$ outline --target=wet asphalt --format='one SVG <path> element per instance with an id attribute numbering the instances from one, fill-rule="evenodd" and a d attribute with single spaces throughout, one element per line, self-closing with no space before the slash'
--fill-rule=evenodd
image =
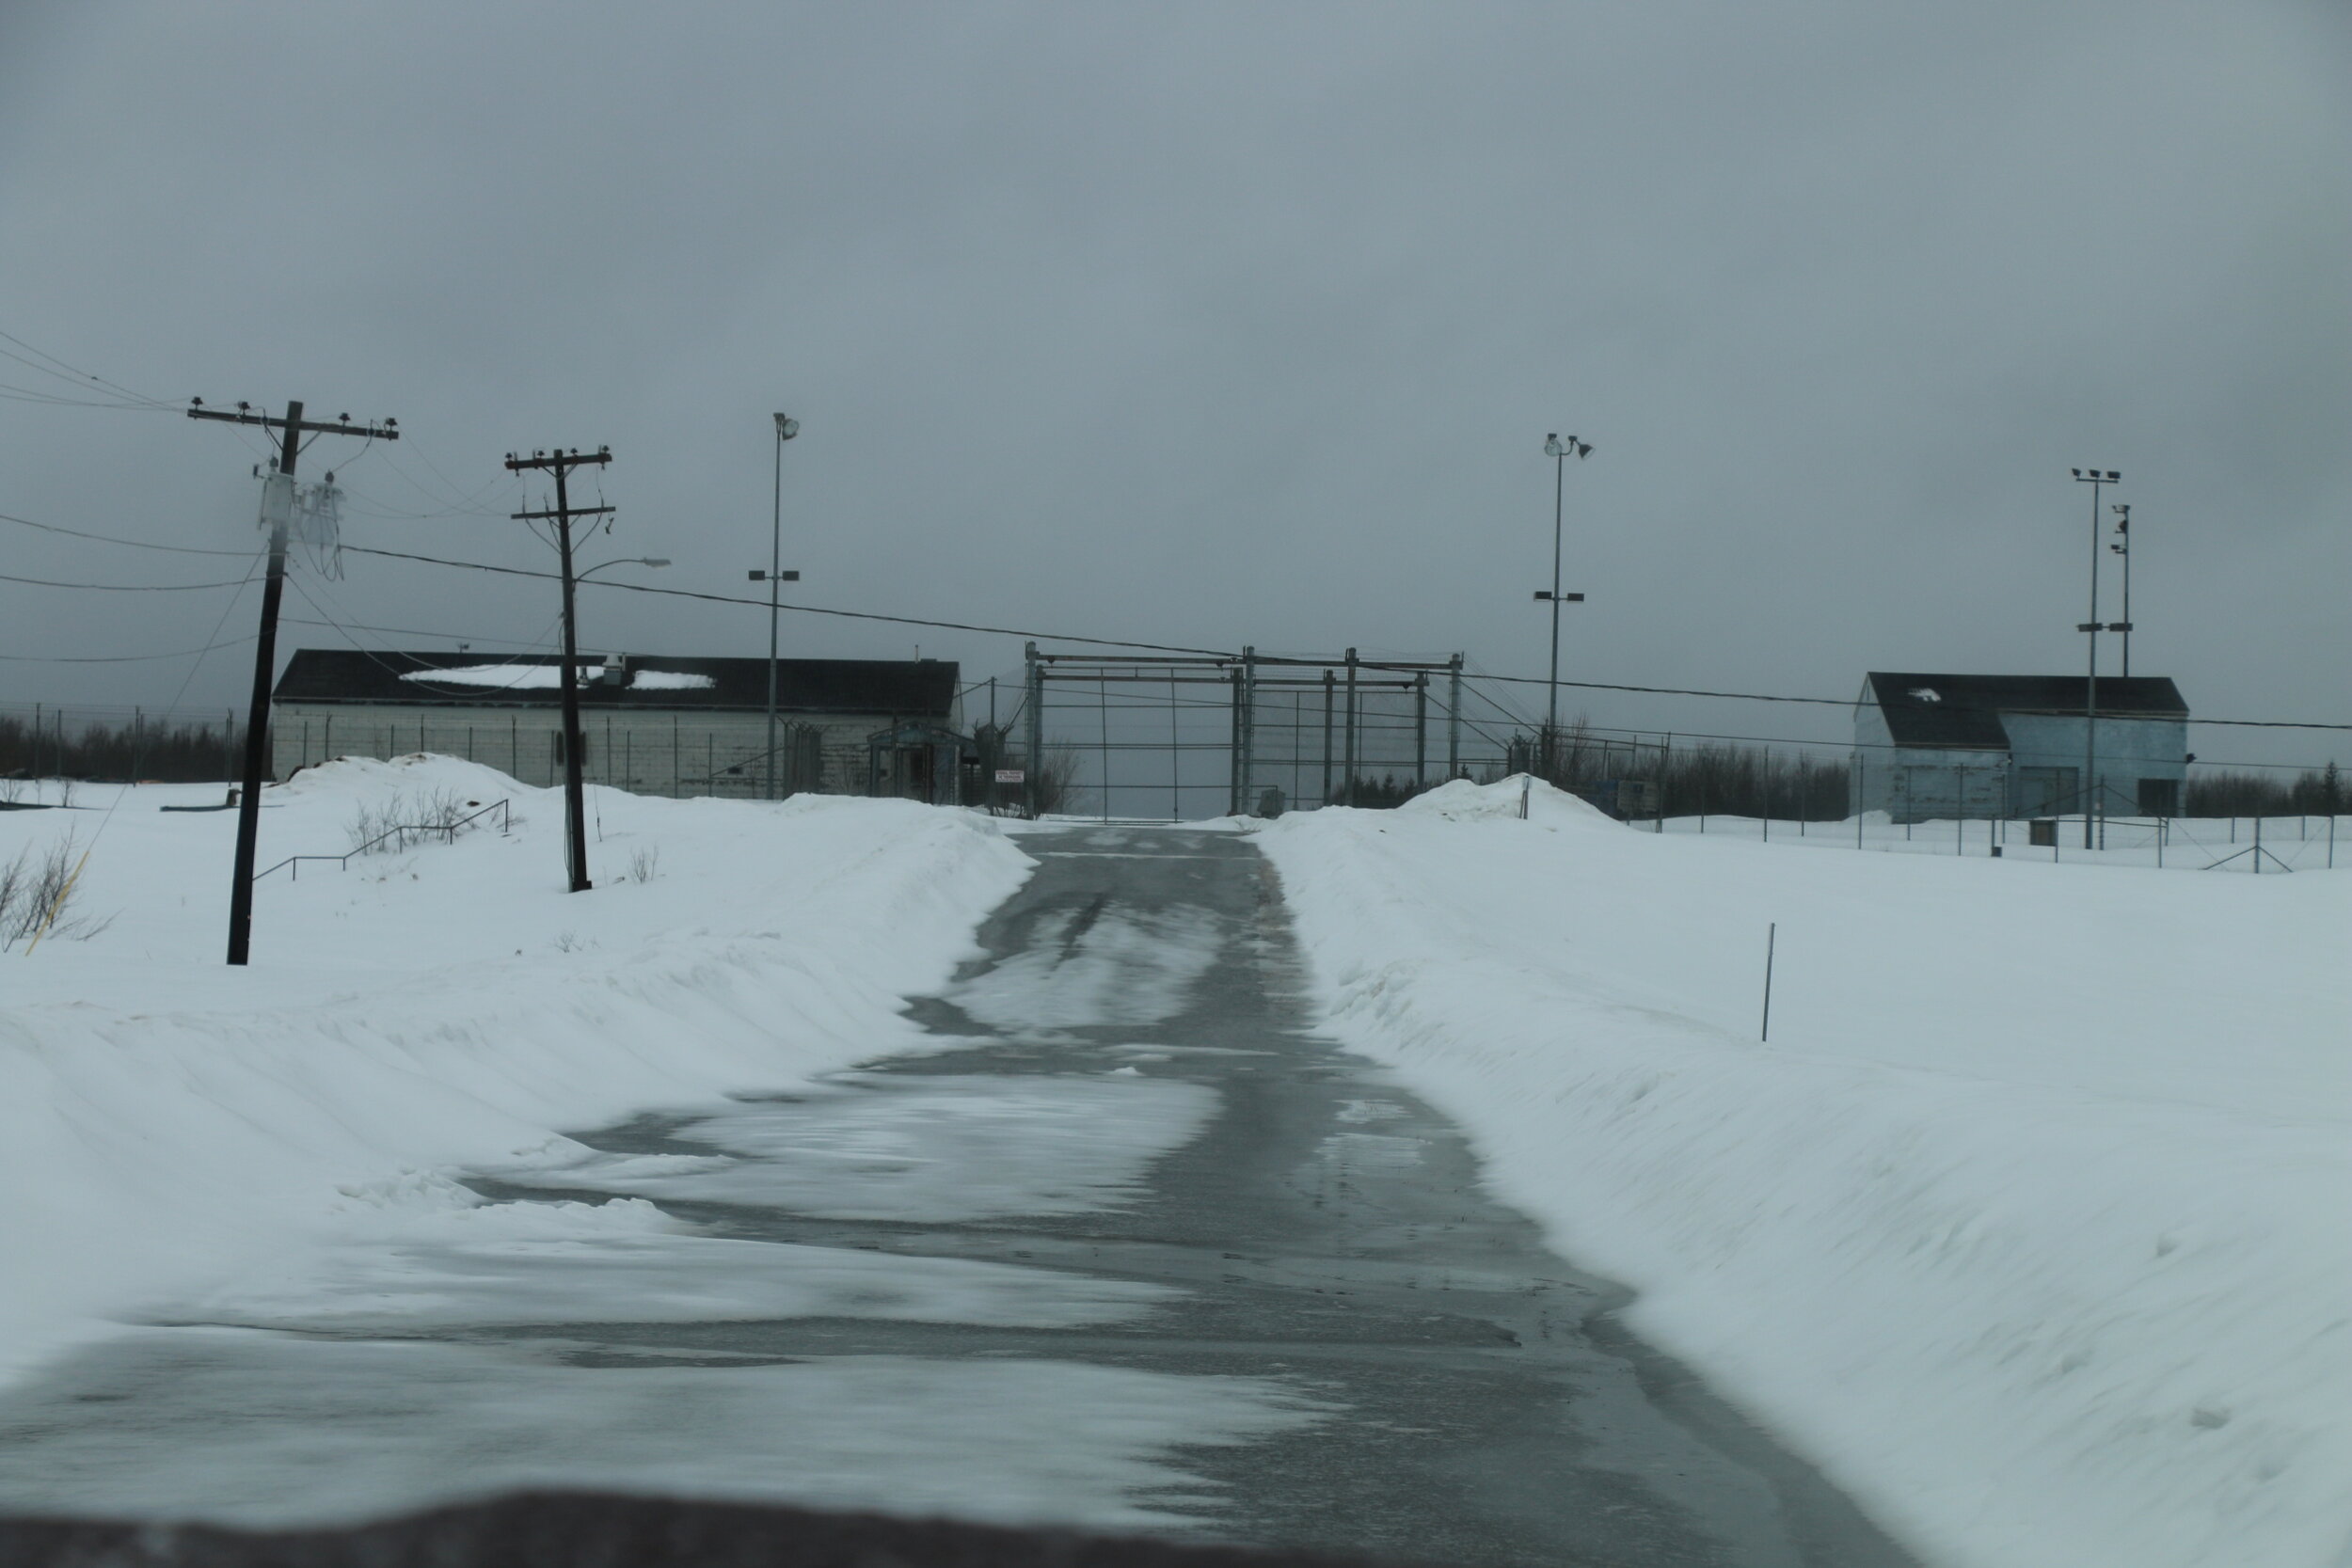
<path id="1" fill-rule="evenodd" d="M 1184 829 L 1109 826 L 1040 833 L 1023 841 L 1041 868 L 979 931 L 984 953 L 942 994 L 911 1006 L 942 1049 L 871 1062 L 832 1093 L 879 1097 L 1046 1079 L 1167 1080 L 1196 1086 L 1184 1103 L 1208 1108 L 1109 1196 L 953 1218 L 908 1206 L 744 1201 L 667 1192 L 655 1200 L 709 1235 L 920 1258 L 970 1259 L 1175 1289 L 1149 1311 L 1077 1326 L 1004 1326 L 847 1316 L 472 1329 L 463 1338 L 562 1341 L 569 1364 L 782 1365 L 842 1356 L 1057 1361 L 1169 1375 L 1270 1380 L 1314 1417 L 1245 1440 L 1185 1447 L 1182 1468 L 1212 1484 L 1165 1505 L 1162 1534 L 1447 1563 L 1659 1568 L 1909 1568 L 1913 1562 L 1810 1467 L 1621 1325 L 1625 1292 L 1555 1257 L 1533 1223 L 1488 1196 L 1464 1134 L 1379 1068 L 1315 1035 L 1293 938 L 1272 870 L 1242 835 Z M 612 1155 L 708 1155 L 689 1117 L 650 1117 L 578 1136 Z M 580 1198 L 579 1188 L 477 1179 L 489 1198 Z M 0 1402 L 0 1476 L 9 1444 L 50 1440 Z M 54 1378 L 43 1411 L 94 1396 L 57 1394 Z"/>

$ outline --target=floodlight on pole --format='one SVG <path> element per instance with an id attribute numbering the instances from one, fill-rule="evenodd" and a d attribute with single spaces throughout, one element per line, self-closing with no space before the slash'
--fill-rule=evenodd
<path id="1" fill-rule="evenodd" d="M 798 420 L 780 411 L 772 415 L 774 436 L 774 483 L 771 520 L 771 560 L 765 578 L 770 591 L 770 639 L 766 710 L 766 743 L 763 797 L 771 800 L 776 798 L 775 762 L 777 718 L 779 585 L 786 578 L 780 565 L 781 515 L 781 457 L 783 445 L 799 435 Z M 789 580 L 798 580 L 798 572 L 793 572 Z"/>
<path id="2" fill-rule="evenodd" d="M 2122 673 L 2126 679 L 2131 675 L 2130 642 L 2132 629 L 2129 520 L 2131 508 L 2128 503 L 2114 503 L 2109 509 L 2115 519 L 2113 530 L 2116 538 L 2109 545 L 2109 550 L 2122 559 L 2122 621 L 2110 628 L 2120 630 L 2122 637 Z"/>
<path id="3" fill-rule="evenodd" d="M 2085 715 L 2085 761 L 2080 794 L 2084 814 L 2083 848 L 2094 848 L 2093 806 L 2097 799 L 2095 734 L 2098 633 L 2107 628 L 2099 622 L 2098 570 L 2100 554 L 2101 490 L 2106 484 L 2121 483 L 2122 473 L 2116 470 L 2073 468 L 2074 481 L 2092 485 L 2089 618 L 2076 628 L 2086 633 L 2089 641 Z M 2128 609 L 2124 622 L 2115 624 L 2118 627 L 2128 624 Z"/>
<path id="4" fill-rule="evenodd" d="M 1561 586 L 1565 462 L 1570 455 L 1581 460 L 1589 456 L 1594 447 L 1571 435 L 1564 437 L 1556 433 L 1548 435 L 1543 451 L 1555 459 L 1554 561 L 1549 591 L 1536 591 L 1535 599 L 1551 605 L 1547 715 L 1543 737 L 1544 767 L 1548 768 L 1558 727 L 1560 608 L 1564 602 L 1581 602 L 1583 594 L 1564 594 Z"/>

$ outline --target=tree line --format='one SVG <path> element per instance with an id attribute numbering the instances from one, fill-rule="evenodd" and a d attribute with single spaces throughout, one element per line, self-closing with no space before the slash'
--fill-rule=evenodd
<path id="1" fill-rule="evenodd" d="M 227 781 L 238 773 L 242 751 L 242 728 L 220 724 L 151 722 L 136 718 L 121 724 L 97 721 L 71 726 L 55 720 L 37 723 L 15 716 L 0 716 L 0 779 L 62 778 L 94 782 L 145 781 L 177 783 Z"/>

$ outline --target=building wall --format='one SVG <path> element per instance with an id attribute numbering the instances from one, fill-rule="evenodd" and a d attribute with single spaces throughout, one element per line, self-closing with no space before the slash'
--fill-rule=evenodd
<path id="1" fill-rule="evenodd" d="M 2185 789 L 2186 723 L 2178 720 L 2127 720 L 2102 717 L 2097 722 L 2095 768 L 2098 796 L 2107 816 L 2137 815 L 2142 780 L 2171 781 L 2175 795 Z M 2078 781 L 2084 762 L 2085 721 L 2077 716 L 2004 714 L 2002 721 L 2010 738 L 2018 776 L 2010 806 L 2019 816 L 2034 811 L 2037 802 L 2025 798 L 2031 769 L 2070 770 Z M 2084 809 L 2079 800 L 2060 809 L 2073 814 Z"/>
<path id="2" fill-rule="evenodd" d="M 561 715 L 549 707 L 378 705 L 276 703 L 272 707 L 273 776 L 282 780 L 297 769 L 343 755 L 387 758 L 426 751 L 467 758 L 504 771 L 527 785 L 550 786 L 562 783 Z M 767 727 L 765 714 L 639 708 L 619 712 L 590 707 L 582 715 L 585 780 L 646 795 L 757 797 L 763 792 Z M 814 723 L 819 732 L 820 791 L 862 795 L 868 787 L 867 737 L 903 716 L 877 713 L 820 716 L 781 714 L 778 724 Z M 779 774 L 788 778 L 786 748 L 779 747 Z"/>
<path id="3" fill-rule="evenodd" d="M 1856 748 L 1850 793 L 1861 810 L 1884 812 L 1897 822 L 1963 817 L 1978 819 L 2000 815 L 2009 793 L 2010 761 L 2004 753 L 1979 750 L 1882 749 L 1867 744 Z"/>

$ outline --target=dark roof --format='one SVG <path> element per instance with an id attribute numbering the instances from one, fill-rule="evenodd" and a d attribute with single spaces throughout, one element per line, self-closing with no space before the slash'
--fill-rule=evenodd
<path id="1" fill-rule="evenodd" d="M 1894 744 L 1925 748 L 2008 750 L 2010 742 L 2000 716 L 2009 713 L 2080 717 L 2086 706 L 2086 676 L 2032 676 L 1870 672 L 1867 678 L 1868 696 L 1883 713 Z M 2186 720 L 2188 709 L 2170 677 L 2103 677 L 2097 682 L 2096 705 L 2099 715 Z"/>
<path id="2" fill-rule="evenodd" d="M 295 652 L 275 688 L 277 701 L 317 704 L 414 705 L 437 706 L 557 707 L 562 700 L 558 686 L 513 687 L 403 677 L 412 673 L 502 666 L 560 667 L 560 656 L 302 649 Z M 952 660 L 780 659 L 777 664 L 777 707 L 788 713 L 850 713 L 949 718 L 960 669 Z M 601 678 L 603 656 L 581 655 L 580 689 L 582 705 L 599 711 L 635 708 L 765 711 L 769 663 L 764 658 L 628 657 L 625 665 L 632 684 L 648 673 L 698 677 L 709 683 L 685 689 L 612 685 Z"/>

